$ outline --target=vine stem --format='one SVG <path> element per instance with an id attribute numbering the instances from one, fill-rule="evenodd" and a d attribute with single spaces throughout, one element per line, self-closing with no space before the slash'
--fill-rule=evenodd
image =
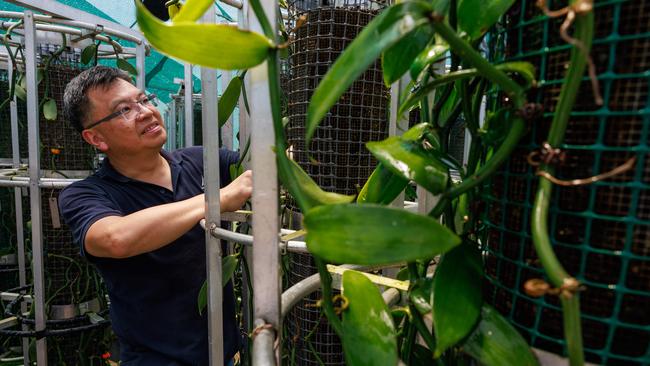
<path id="1" fill-rule="evenodd" d="M 477 69 L 478 73 L 485 78 L 500 86 L 512 100 L 515 110 L 522 108 L 526 102 L 523 88 L 504 73 L 492 65 L 489 61 L 484 58 L 456 33 L 449 25 L 445 24 L 440 16 L 434 13 L 432 25 L 437 34 L 447 41 L 450 47 L 461 59 Z M 481 168 L 458 185 L 451 188 L 441 195 L 441 199 L 428 215 L 439 217 L 454 198 L 473 188 L 491 176 L 496 170 L 510 155 L 525 132 L 526 128 L 524 119 L 518 115 L 514 115 L 512 125 L 504 141 L 495 153 Z"/>
<path id="2" fill-rule="evenodd" d="M 563 142 L 570 115 L 585 71 L 593 37 L 594 17 L 593 11 L 584 14 L 580 14 L 576 17 L 575 28 L 575 38 L 584 45 L 584 48 L 572 47 L 570 65 L 561 90 L 558 103 L 553 118 L 547 141 L 553 147 L 559 146 Z M 571 278 L 559 261 L 553 250 L 548 231 L 547 219 L 550 200 L 553 188 L 552 182 L 543 177 L 540 177 L 531 219 L 531 227 L 534 246 L 549 279 L 554 286 L 559 287 L 563 285 L 566 280 Z M 584 360 L 582 336 L 580 317 L 579 296 L 577 293 L 570 296 L 560 296 L 563 312 L 564 332 L 571 366 L 584 365 Z M 538 168 L 551 174 L 555 173 L 553 167 L 543 164 Z M 570 1 L 570 7 L 578 0 Z"/>

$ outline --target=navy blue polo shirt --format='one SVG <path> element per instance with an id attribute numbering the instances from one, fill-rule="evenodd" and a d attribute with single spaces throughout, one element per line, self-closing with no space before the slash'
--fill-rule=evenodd
<path id="1" fill-rule="evenodd" d="M 139 181 L 123 176 L 112 167 L 109 160 L 105 159 L 101 167 L 95 174 L 64 189 L 59 196 L 59 204 L 62 217 L 73 233 L 74 241 L 79 244 L 82 254 L 99 269 L 108 290 L 111 303 L 110 310 L 113 330 L 123 344 L 124 354 L 127 359 L 139 353 L 134 359 L 136 365 L 208 365 L 208 340 L 207 313 L 199 314 L 197 300 L 200 289 L 206 278 L 205 233 L 198 223 L 189 231 L 173 242 L 152 252 L 121 259 L 95 257 L 85 252 L 83 244 L 87 231 L 94 222 L 106 216 L 124 216 L 149 207 L 185 200 L 203 192 L 203 150 L 200 146 L 170 152 L 162 151 L 161 155 L 170 163 L 173 191 L 156 185 Z M 232 285 L 230 282 L 223 290 L 224 348 L 224 360 L 230 360 L 240 347 L 239 328 L 235 323 L 235 304 Z M 220 150 L 220 167 L 221 187 L 230 183 L 229 166 L 238 160 L 237 152 Z"/>

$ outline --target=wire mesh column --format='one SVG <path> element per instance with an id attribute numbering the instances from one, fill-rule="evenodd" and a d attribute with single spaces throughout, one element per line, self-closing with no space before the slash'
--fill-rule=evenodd
<path id="1" fill-rule="evenodd" d="M 562 148 L 567 158 L 557 169 L 556 177 L 566 180 L 585 178 L 609 171 L 636 156 L 634 168 L 607 180 L 581 186 L 554 188 L 549 215 L 550 236 L 559 260 L 569 273 L 587 286 L 581 294 L 582 323 L 586 361 L 600 364 L 648 365 L 650 361 L 650 259 L 650 84 L 650 2 L 645 0 L 627 1 L 595 1 L 595 33 L 592 53 L 605 102 L 602 107 L 595 105 L 589 78 L 584 78 L 571 115 Z M 530 133 L 523 138 L 511 159 L 494 178 L 483 194 L 485 206 L 486 297 L 501 313 L 505 314 L 533 346 L 561 354 L 565 353 L 559 300 L 555 297 L 531 298 L 521 288 L 527 279 L 544 277 L 530 237 L 530 216 L 537 184 L 536 170 L 527 163 L 528 154 L 541 146 L 546 138 L 568 64 L 570 48 L 558 33 L 564 18 L 553 19 L 543 16 L 533 0 L 515 2 L 493 40 L 492 48 L 499 61 L 522 60 L 533 63 L 538 69 L 540 84 L 535 93 L 536 100 L 543 104 L 545 113 L 541 123 L 532 124 Z"/>
<path id="2" fill-rule="evenodd" d="M 381 140 L 388 136 L 388 110 L 389 92 L 384 83 L 379 61 L 372 65 L 349 89 L 323 120 L 317 129 L 310 147 L 304 144 L 306 112 L 312 94 L 319 82 L 343 50 L 378 12 L 383 5 L 376 2 L 362 0 L 331 3 L 324 1 L 306 1 L 290 3 L 288 28 L 292 38 L 285 78 L 288 118 L 287 133 L 291 156 L 324 190 L 346 194 L 356 194 L 375 167 L 376 162 L 365 146 L 365 142 Z M 320 293 L 314 293 L 297 305 L 286 318 L 288 352 L 296 357 L 289 361 L 302 365 L 340 365 L 344 363 L 340 341 L 314 304 L 320 297 Z M 313 260 L 309 254 L 290 254 L 288 286 L 292 285 L 317 272 Z M 286 205 L 290 216 L 289 223 L 296 227 L 301 220 L 298 208 L 289 198 Z"/>

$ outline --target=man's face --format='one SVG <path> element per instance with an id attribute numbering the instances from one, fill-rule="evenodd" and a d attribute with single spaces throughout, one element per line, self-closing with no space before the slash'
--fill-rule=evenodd
<path id="1" fill-rule="evenodd" d="M 85 127 L 118 111 L 125 111 L 130 109 L 134 112 L 129 118 L 119 115 L 82 132 L 82 136 L 90 143 L 109 155 L 120 154 L 130 154 L 152 149 L 159 151 L 166 140 L 166 133 L 161 115 L 152 104 L 140 103 L 146 95 L 133 85 L 121 79 L 117 79 L 107 88 L 98 87 L 88 91 L 88 98 L 90 102 L 89 120 L 83 122 Z"/>

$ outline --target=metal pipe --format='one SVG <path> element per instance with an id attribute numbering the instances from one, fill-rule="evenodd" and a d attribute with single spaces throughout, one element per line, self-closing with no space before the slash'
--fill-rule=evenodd
<path id="1" fill-rule="evenodd" d="M 258 366 L 275 365 L 279 364 L 276 358 L 276 353 L 273 345 L 276 343 L 276 337 L 278 332 L 274 330 L 270 324 L 261 319 L 255 319 L 255 325 L 256 329 L 253 333 L 253 346 L 252 357 L 253 365 Z M 263 328 L 268 325 L 272 328 Z"/>
<path id="2" fill-rule="evenodd" d="M 145 90 L 146 86 L 146 79 L 145 56 L 145 45 L 143 43 L 136 45 L 136 71 L 137 69 L 136 86 L 141 90 Z"/>
<path id="3" fill-rule="evenodd" d="M 25 258 L 25 243 L 24 236 L 23 213 L 22 189 L 17 186 L 14 190 L 14 196 L 17 250 L 19 275 L 19 284 L 22 288 L 27 282 L 27 278 Z M 10 103 L 10 115 L 12 143 L 12 167 L 17 170 L 20 166 L 20 143 L 18 127 L 17 97 L 14 95 Z M 24 359 L 29 363 L 29 339 L 22 339 L 22 349 Z M 15 66 L 10 57 L 7 65 L 8 79 L 11 83 Z M 23 302 L 21 305 L 21 312 L 27 312 L 27 304 Z M 28 330 L 28 325 L 23 325 L 21 330 Z"/>
<path id="4" fill-rule="evenodd" d="M 251 132 L 251 152 L 253 176 L 253 194 L 252 198 L 253 216 L 253 234 L 254 238 L 253 257 L 254 319 L 262 319 L 275 329 L 277 338 L 281 339 L 280 300 L 281 295 L 280 256 L 278 244 L 279 221 L 278 217 L 279 207 L 276 158 L 272 150 L 275 145 L 275 135 L 273 126 L 269 87 L 268 62 L 278 62 L 274 59 L 263 63 L 249 70 L 251 87 L 249 91 Z M 276 26 L 277 0 L 261 0 L 262 10 L 275 30 Z M 247 15 L 251 31 L 263 33 L 261 26 L 249 7 Z M 279 363 L 279 348 L 275 357 L 276 363 Z M 259 352 L 253 347 L 253 352 L 256 356 Z M 258 365 L 255 359 L 253 365 Z"/>
<path id="5" fill-rule="evenodd" d="M 33 273 L 35 304 L 35 331 L 44 331 L 46 324 L 45 312 L 44 273 L 42 229 L 41 204 L 41 193 L 38 181 L 40 174 L 39 117 L 37 85 L 36 38 L 36 32 L 33 11 L 26 10 L 24 14 L 25 50 L 25 69 L 27 85 L 27 107 L 29 156 L 30 194 L 32 233 Z M 47 351 L 46 338 L 36 340 L 37 365 L 42 366 L 47 366 Z"/>
<path id="6" fill-rule="evenodd" d="M 239 233 L 218 227 L 210 229 L 211 234 L 216 238 L 241 244 L 247 246 L 253 246 L 254 238 L 253 236 Z M 291 252 L 304 253 L 309 253 L 307 249 L 305 241 L 297 241 L 291 240 L 291 241 L 279 243 L 278 248 Z M 201 220 L 200 224 L 205 230 L 205 220 Z"/>
<path id="7" fill-rule="evenodd" d="M 243 8 L 243 4 L 241 1 L 235 0 L 219 0 L 222 2 L 226 4 L 234 7 L 241 10 Z"/>
<path id="8" fill-rule="evenodd" d="M 79 36 L 83 36 L 84 33 L 80 30 L 63 26 L 50 25 L 40 24 L 36 24 L 36 29 L 40 31 L 54 32 L 58 33 L 62 33 Z M 109 37 L 97 34 L 93 37 L 96 39 L 108 43 L 117 45 L 118 49 L 122 49 L 122 53 L 124 48 L 115 41 Z M 13 25 L 17 23 L 13 22 L 8 22 L 2 21 L 0 24 L 1 27 L 6 29 Z"/>
<path id="9" fill-rule="evenodd" d="M 7 2 L 13 3 L 23 7 L 28 8 L 47 13 L 59 18 L 69 19 L 76 22 L 79 19 L 83 19 L 86 21 L 81 23 L 86 23 L 93 27 L 92 29 L 98 25 L 104 27 L 106 33 L 117 36 L 121 38 L 127 39 L 126 36 L 131 36 L 133 41 L 139 40 L 143 40 L 142 34 L 136 30 L 130 28 L 95 15 L 87 13 L 72 7 L 68 6 L 56 1 L 46 0 L 7 0 Z"/>
<path id="10" fill-rule="evenodd" d="M 184 93 L 183 97 L 184 99 L 184 147 L 194 146 L 194 140 L 193 135 L 194 129 L 194 117 L 193 112 L 194 108 L 193 101 L 193 96 L 192 65 L 188 63 L 184 63 L 184 85 L 183 83 Z"/>
<path id="11" fill-rule="evenodd" d="M 216 70 L 201 66 L 202 100 L 202 116 L 204 176 L 205 180 L 206 225 L 211 229 L 220 226 L 220 197 L 219 184 L 220 178 L 219 165 L 220 167 L 218 140 L 212 137 L 218 136 L 218 126 L 213 122 L 217 120 L 217 79 Z M 209 348 L 210 366 L 224 366 L 223 343 L 223 319 L 222 308 L 223 298 L 221 248 L 220 240 L 214 237 L 210 232 L 206 231 L 205 235 L 206 243 L 206 251 L 207 273 Z M 201 19 L 203 23 L 212 24 L 216 22 L 215 8 L 213 4 Z M 186 94 L 190 96 L 190 104 L 184 105 L 187 110 L 192 108 L 191 100 L 192 90 L 185 88 Z"/>

